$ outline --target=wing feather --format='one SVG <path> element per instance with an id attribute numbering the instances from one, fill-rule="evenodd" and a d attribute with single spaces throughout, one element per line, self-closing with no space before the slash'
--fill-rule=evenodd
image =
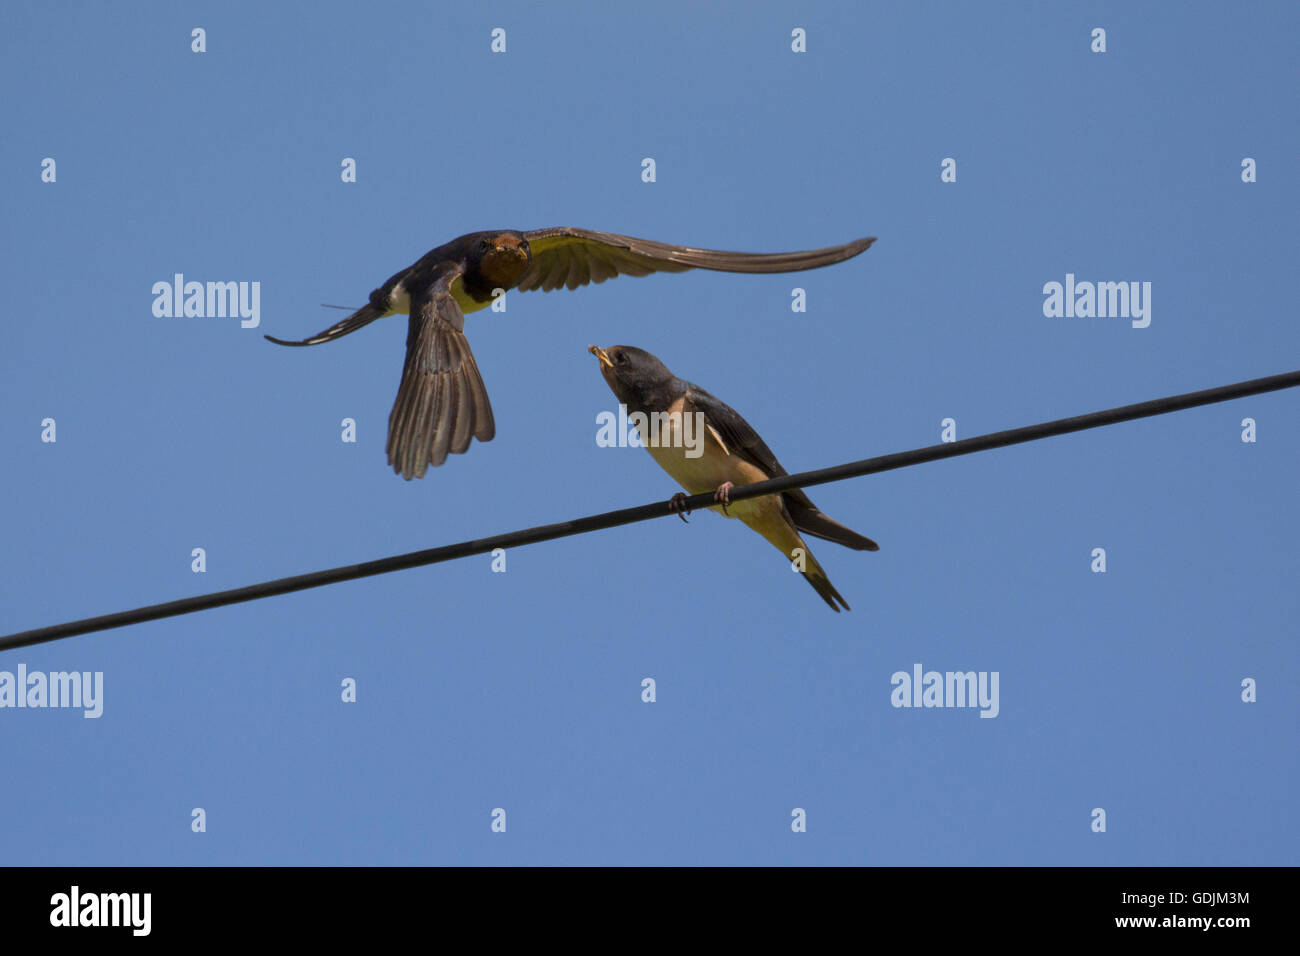
<path id="1" fill-rule="evenodd" d="M 407 479 L 424 476 L 429 465 L 440 466 L 449 454 L 465 453 L 473 438 L 487 442 L 495 436 L 495 425 L 487 392 L 463 330 L 464 316 L 451 291 L 452 270 L 445 270 L 426 288 L 412 293 L 406 359 L 398 392 L 389 420 L 388 458 L 395 471 Z"/>
<path id="2" fill-rule="evenodd" d="M 691 385 L 685 397 L 692 409 L 704 412 L 706 421 L 717 439 L 729 453 L 735 454 L 759 468 L 769 477 L 780 477 L 788 474 L 758 433 L 740 414 L 704 389 Z M 857 550 L 878 551 L 876 542 L 831 519 L 817 508 L 803 489 L 798 488 L 781 493 L 786 510 L 798 531 Z"/>
<path id="3" fill-rule="evenodd" d="M 555 227 L 524 232 L 532 252 L 532 264 L 516 287 L 521 291 L 551 291 L 562 286 L 572 289 L 592 282 L 598 283 L 619 275 L 643 276 L 655 272 L 681 272 L 695 268 L 744 273 L 775 273 L 808 270 L 843 261 L 859 254 L 875 242 L 874 238 L 863 238 L 842 245 L 813 250 L 782 253 L 748 253 L 713 250 L 667 244 L 623 235 L 568 227 Z"/>
<path id="4" fill-rule="evenodd" d="M 268 335 L 263 336 L 273 343 L 285 346 L 306 346 L 319 344 L 337 339 L 359 329 L 381 317 L 383 313 L 372 305 L 367 304 L 336 324 L 309 338 L 300 341 L 284 340 Z"/>

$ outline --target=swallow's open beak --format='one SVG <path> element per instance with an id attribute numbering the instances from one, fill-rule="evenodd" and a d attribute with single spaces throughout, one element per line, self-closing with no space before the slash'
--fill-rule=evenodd
<path id="1" fill-rule="evenodd" d="M 602 349 L 592 344 L 589 348 L 589 352 L 597 357 L 603 366 L 613 369 L 613 363 L 606 352 Z"/>

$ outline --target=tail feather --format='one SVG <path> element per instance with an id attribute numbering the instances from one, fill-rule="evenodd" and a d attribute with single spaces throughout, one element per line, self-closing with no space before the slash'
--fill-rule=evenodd
<path id="1" fill-rule="evenodd" d="M 299 341 L 284 340 L 268 335 L 264 337 L 273 343 L 285 346 L 306 346 L 319 344 L 339 338 L 359 329 L 384 315 L 382 311 L 371 304 L 367 304 L 336 324 L 307 339 Z"/>
<path id="2" fill-rule="evenodd" d="M 786 556 L 787 561 L 800 561 L 802 575 L 831 608 L 838 613 L 842 607 L 848 611 L 849 605 L 834 587 L 823 569 L 787 517 L 787 509 L 780 506 L 778 496 L 771 496 L 773 501 L 772 510 L 765 513 L 742 518 L 749 527 L 760 534 Z"/>
<path id="3" fill-rule="evenodd" d="M 839 612 L 840 608 L 836 602 L 846 610 L 850 610 L 849 605 L 831 583 L 825 571 L 813 557 L 810 552 L 805 549 L 805 553 L 807 564 L 806 569 L 802 572 L 804 577 L 813 588 L 834 611 Z"/>

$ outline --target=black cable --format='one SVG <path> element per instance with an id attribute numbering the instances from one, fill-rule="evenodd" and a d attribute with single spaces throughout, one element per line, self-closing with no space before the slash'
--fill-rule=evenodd
<path id="1" fill-rule="evenodd" d="M 0 637 L 0 651 L 82 634 L 419 566 L 604 529 L 672 514 L 668 500 L 649 504 L 352 565 L 289 577 L 244 587 L 21 632 Z M 970 438 L 736 487 L 729 493 L 731 501 L 846 479 L 1200 406 L 1300 385 L 1300 371 L 1287 373 Z M 689 497 L 685 503 L 692 509 L 705 509 L 714 503 L 712 492 Z"/>

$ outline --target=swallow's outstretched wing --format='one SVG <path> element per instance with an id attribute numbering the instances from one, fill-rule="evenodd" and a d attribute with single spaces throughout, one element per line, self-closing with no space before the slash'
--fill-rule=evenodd
<path id="1" fill-rule="evenodd" d="M 740 414 L 704 389 L 692 384 L 686 394 L 686 400 L 692 410 L 704 411 L 706 424 L 713 430 L 715 436 L 729 453 L 737 455 L 756 466 L 769 477 L 780 477 L 788 474 L 761 437 Z M 781 494 L 792 524 L 801 532 L 857 550 L 875 551 L 880 548 L 876 542 L 831 519 L 817 508 L 803 489 L 792 489 Z"/>
<path id="2" fill-rule="evenodd" d="M 387 452 L 390 465 L 405 478 L 423 477 L 429 465 L 440 466 L 449 454 L 465 453 L 473 437 L 485 442 L 495 437 L 495 425 L 488 395 L 463 330 L 465 318 L 450 289 L 457 272 L 450 268 L 441 271 L 429 286 L 411 291 L 406 359 L 396 401 L 390 414 Z"/>
<path id="3" fill-rule="evenodd" d="M 532 264 L 516 287 L 521 291 L 539 289 L 549 291 L 562 287 L 573 289 L 590 282 L 599 283 L 619 275 L 643 276 L 655 272 L 681 272 L 696 268 L 738 273 L 779 273 L 813 269 L 847 260 L 867 249 L 876 239 L 865 238 L 841 245 L 814 250 L 784 253 L 744 253 L 710 250 L 669 244 L 616 234 L 569 227 L 555 227 L 524 232 L 532 252 Z"/>

